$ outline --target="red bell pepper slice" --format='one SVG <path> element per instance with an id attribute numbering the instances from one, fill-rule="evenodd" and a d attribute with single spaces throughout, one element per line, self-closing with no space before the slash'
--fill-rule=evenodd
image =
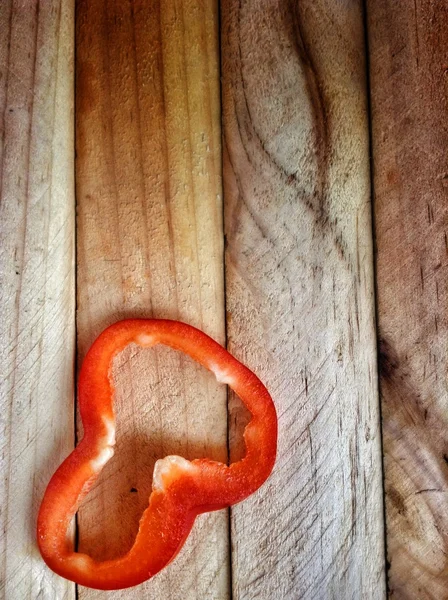
<path id="1" fill-rule="evenodd" d="M 78 398 L 85 435 L 76 448 L 60 466 L 48 484 L 38 515 L 37 538 L 42 557 L 51 569 L 63 577 L 88 587 L 105 590 L 126 588 L 146 581 L 173 560 L 186 539 L 198 514 L 227 507 L 244 499 L 258 489 L 270 474 L 275 461 L 277 441 L 277 420 L 275 408 L 269 393 L 257 377 L 216 342 L 196 328 L 176 321 L 135 319 L 118 322 L 106 329 L 96 340 L 86 355 L 79 377 Z M 142 515 L 134 545 L 124 556 L 98 563 L 86 554 L 74 552 L 68 536 L 69 525 L 80 504 L 108 460 L 112 457 L 115 440 L 115 423 L 113 405 L 114 388 L 110 375 L 112 359 L 132 341 L 146 348 L 161 343 L 186 354 L 215 374 L 217 380 L 232 388 L 251 412 L 252 417 L 244 432 L 246 453 L 243 459 L 228 466 L 205 458 L 190 461 L 178 456 L 168 456 L 156 462 L 149 505 Z"/>

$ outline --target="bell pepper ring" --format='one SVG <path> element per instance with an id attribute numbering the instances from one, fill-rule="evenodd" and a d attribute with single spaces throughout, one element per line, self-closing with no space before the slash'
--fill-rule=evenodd
<path id="1" fill-rule="evenodd" d="M 49 482 L 38 514 L 37 531 L 38 546 L 44 560 L 53 571 L 67 579 L 88 587 L 105 590 L 121 589 L 137 585 L 149 579 L 174 559 L 184 543 L 198 514 L 221 509 L 242 501 L 258 489 L 269 476 L 275 463 L 277 443 L 277 418 L 274 404 L 267 390 L 258 377 L 206 334 L 191 326 L 177 321 L 149 319 L 132 319 L 118 322 L 103 331 L 88 351 L 80 372 L 78 387 L 78 399 L 84 434 L 82 440 L 57 470 Z M 132 342 L 144 347 L 162 344 L 184 353 L 215 374 L 217 380 L 228 385 L 240 398 L 253 416 L 243 432 L 247 452 L 242 459 L 229 465 L 205 458 L 190 461 L 178 456 L 168 456 L 156 462 L 148 508 L 143 512 L 134 544 L 126 554 L 113 560 L 96 561 L 86 554 L 75 552 L 68 533 L 70 522 L 104 466 L 114 453 L 115 435 L 115 421 L 113 405 L 114 387 L 111 375 L 113 358 Z"/>

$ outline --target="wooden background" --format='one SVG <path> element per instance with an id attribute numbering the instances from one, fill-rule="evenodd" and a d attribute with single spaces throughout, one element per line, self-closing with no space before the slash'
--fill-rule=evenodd
<path id="1" fill-rule="evenodd" d="M 448 599 L 448 414 L 447 365 L 448 167 L 448 4 L 423 0 L 398 5 L 391 0 L 222 0 L 220 7 L 215 0 L 66 0 L 6 0 L 0 4 L 0 309 L 1 385 L 0 596 L 9 599 L 169 598 L 173 600 L 332 599 Z M 102 593 L 66 582 L 44 566 L 35 543 L 35 519 L 48 478 L 82 434 L 75 403 L 75 374 L 89 345 L 105 326 L 129 315 L 181 319 L 205 330 L 257 373 L 272 393 L 279 415 L 279 453 L 272 477 L 252 498 L 230 510 L 201 516 L 177 560 L 149 582 L 130 590 Z M 76 537 L 79 548 L 98 558 L 114 557 L 130 547 L 150 491 L 154 461 L 167 454 L 235 460 L 243 453 L 241 433 L 247 416 L 238 399 L 191 361 L 165 348 L 142 350 L 131 345 L 115 362 L 118 449 L 78 513 Z"/>

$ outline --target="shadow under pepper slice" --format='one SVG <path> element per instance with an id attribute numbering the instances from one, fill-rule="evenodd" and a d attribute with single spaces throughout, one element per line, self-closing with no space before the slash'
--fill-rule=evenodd
<path id="1" fill-rule="evenodd" d="M 176 321 L 132 319 L 119 322 L 106 329 L 96 340 L 87 354 L 81 369 L 78 387 L 78 399 L 85 437 L 56 471 L 48 485 L 38 515 L 37 538 L 42 556 L 49 567 L 61 576 L 88 587 L 107 590 L 130 587 L 146 581 L 173 560 L 186 539 L 198 514 L 227 507 L 244 499 L 258 489 L 270 474 L 275 461 L 277 441 L 277 420 L 275 408 L 269 393 L 257 377 L 216 342 L 196 328 Z M 113 406 L 114 387 L 110 376 L 113 358 L 131 342 L 148 348 L 159 343 L 183 352 L 214 373 L 218 381 L 229 385 L 241 399 L 253 416 L 243 433 L 247 451 L 243 459 L 229 465 L 207 459 L 187 460 L 179 456 L 168 456 L 156 462 L 149 505 L 142 515 L 134 544 L 126 554 L 116 559 L 99 562 L 84 554 L 73 551 L 67 533 L 71 519 L 106 463 L 112 457 L 115 440 L 115 422 Z"/>

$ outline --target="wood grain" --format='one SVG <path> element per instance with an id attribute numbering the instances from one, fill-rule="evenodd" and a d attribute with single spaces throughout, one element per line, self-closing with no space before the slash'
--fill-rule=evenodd
<path id="1" fill-rule="evenodd" d="M 378 323 L 381 342 L 381 390 L 383 419 L 390 598 L 401 599 L 437 600 L 448 597 L 448 389 L 447 383 L 448 287 L 448 86 L 448 8 L 446 3 L 426 1 L 399 4 L 382 0 L 367 2 L 371 73 L 375 223 L 377 250 Z"/>
<path id="2" fill-rule="evenodd" d="M 224 344 L 223 233 L 222 216 L 218 20 L 216 2 L 189 1 L 111 2 L 99 0 L 77 2 L 77 86 L 76 99 L 78 243 L 78 327 L 79 359 L 103 327 L 124 317 L 158 317 L 179 319 L 199 327 Z M 180 454 L 188 458 L 204 456 L 227 460 L 227 393 L 209 373 L 175 352 L 163 348 L 144 351 L 132 346 L 117 359 L 115 366 L 117 425 L 117 451 L 79 513 L 79 548 L 101 558 L 120 555 L 132 545 L 139 519 L 149 500 L 154 461 L 168 454 Z M 173 564 L 147 584 L 124 592 L 107 593 L 107 598 L 203 598 L 225 600 L 229 594 L 228 514 L 223 511 L 199 518 L 191 538 Z M 79 588 L 80 599 L 106 597 L 103 593 Z"/>
<path id="3" fill-rule="evenodd" d="M 230 350 L 258 373 L 272 393 L 279 412 L 279 452 L 274 474 L 260 492 L 232 510 L 232 577 L 234 599 L 381 599 L 385 594 L 380 437 L 374 320 L 373 271 L 364 34 L 361 2 L 264 0 L 260 2 L 225 0 L 222 10 L 222 60 L 223 88 L 227 330 Z M 231 412 L 231 456 L 241 452 L 240 410 L 235 400 Z"/>
<path id="4" fill-rule="evenodd" d="M 0 487 L 1 532 L 0 539 L 0 597 L 5 598 L 47 598 L 70 599 L 75 597 L 75 586 L 52 573 L 42 561 L 36 545 L 36 516 L 45 488 L 55 468 L 74 446 L 73 368 L 75 335 L 74 322 L 74 184 L 73 80 L 74 24 L 73 2 L 69 0 L 21 3 L 7 0 L 0 4 L 0 202 L 0 352 L 2 369 L 0 411 L 1 480 Z"/>

